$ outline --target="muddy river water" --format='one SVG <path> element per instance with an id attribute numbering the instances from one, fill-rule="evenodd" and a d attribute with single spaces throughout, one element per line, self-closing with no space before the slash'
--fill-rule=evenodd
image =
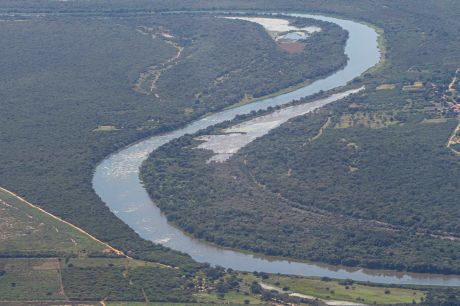
<path id="1" fill-rule="evenodd" d="M 144 238 L 176 250 L 187 253 L 198 262 L 203 262 L 243 271 L 257 271 L 308 276 L 321 276 L 384 283 L 460 286 L 460 276 L 449 276 L 425 274 L 399 273 L 399 272 L 350 268 L 313 263 L 295 262 L 283 259 L 274 259 L 221 248 L 190 237 L 168 223 L 165 216 L 149 197 L 139 179 L 139 167 L 152 151 L 166 143 L 185 134 L 190 134 L 207 127 L 233 118 L 240 114 L 245 114 L 272 106 L 282 105 L 297 99 L 344 85 L 378 63 L 380 58 L 377 40 L 379 36 L 372 27 L 352 21 L 316 15 L 298 14 L 288 14 L 300 17 L 305 17 L 332 22 L 350 32 L 345 51 L 349 59 L 345 68 L 324 79 L 319 80 L 294 91 L 274 97 L 261 100 L 253 103 L 222 111 L 191 123 L 184 127 L 160 136 L 155 136 L 131 145 L 107 158 L 97 166 L 93 179 L 93 187 L 95 191 L 116 216 L 122 220 Z"/>

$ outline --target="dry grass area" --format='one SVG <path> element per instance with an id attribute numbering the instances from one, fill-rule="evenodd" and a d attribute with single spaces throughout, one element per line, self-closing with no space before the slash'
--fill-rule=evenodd
<path id="1" fill-rule="evenodd" d="M 445 123 L 449 120 L 446 118 L 434 118 L 430 119 L 425 119 L 420 122 L 423 124 L 438 124 Z"/>
<path id="2" fill-rule="evenodd" d="M 402 90 L 405 91 L 418 91 L 423 90 L 424 86 L 423 82 L 419 82 L 420 81 L 416 82 L 412 83 L 414 84 L 408 85 L 403 86 Z"/>
<path id="3" fill-rule="evenodd" d="M 192 114 L 194 112 L 194 108 L 192 107 L 187 107 L 184 109 L 184 113 L 187 114 Z"/>
<path id="4" fill-rule="evenodd" d="M 304 50 L 305 46 L 303 43 L 295 42 L 280 42 L 277 44 L 281 47 L 280 48 L 287 52 L 291 54 L 302 53 Z"/>
<path id="5" fill-rule="evenodd" d="M 6 254 L 13 255 L 17 253 L 30 255 L 42 253 L 83 254 L 95 251 L 102 251 L 107 247 L 67 224 L 31 206 L 25 202 L 7 192 L 0 189 L 0 213 L 2 222 L 0 222 L 0 254 Z"/>
<path id="6" fill-rule="evenodd" d="M 394 84 L 390 84 L 386 83 L 388 84 L 382 84 L 376 87 L 376 90 L 380 91 L 381 90 L 392 90 L 396 88 L 396 85 Z"/>
<path id="7" fill-rule="evenodd" d="M 111 125 L 100 125 L 95 129 L 92 131 L 99 132 L 107 132 L 119 130 L 115 126 Z"/>
<path id="8" fill-rule="evenodd" d="M 355 113 L 345 114 L 341 116 L 335 126 L 336 129 L 340 129 L 356 127 L 365 127 L 369 128 L 374 129 L 384 128 L 398 123 L 398 121 L 394 118 L 393 114 L 385 113 L 375 113 L 357 112 Z"/>

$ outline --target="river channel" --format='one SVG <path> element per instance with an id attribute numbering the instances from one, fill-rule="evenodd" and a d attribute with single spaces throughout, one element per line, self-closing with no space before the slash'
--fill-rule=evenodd
<path id="1" fill-rule="evenodd" d="M 185 134 L 191 134 L 202 129 L 233 118 L 237 115 L 245 114 L 272 106 L 282 105 L 298 99 L 345 85 L 378 63 L 380 59 L 378 44 L 378 35 L 373 28 L 357 22 L 329 17 L 305 14 L 283 14 L 332 22 L 350 32 L 345 51 L 349 59 L 345 68 L 324 79 L 319 80 L 294 91 L 238 107 L 225 110 L 196 121 L 180 129 L 135 143 L 108 157 L 97 166 L 93 179 L 93 187 L 95 191 L 115 215 L 126 223 L 143 238 L 188 254 L 195 260 L 242 271 L 258 271 L 262 272 L 349 279 L 382 283 L 460 286 L 460 277 L 426 274 L 402 273 L 391 271 L 372 270 L 334 266 L 313 263 L 295 262 L 282 259 L 274 259 L 221 248 L 193 238 L 168 223 L 165 216 L 149 197 L 139 178 L 139 168 L 150 153 L 162 145 Z"/>

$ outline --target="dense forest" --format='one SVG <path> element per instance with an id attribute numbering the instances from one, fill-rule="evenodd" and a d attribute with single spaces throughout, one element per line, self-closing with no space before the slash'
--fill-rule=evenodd
<path id="1" fill-rule="evenodd" d="M 421 272 L 460 273 L 458 213 L 460 160 L 447 146 L 449 137 L 458 124 L 455 113 L 445 99 L 444 93 L 455 74 L 460 58 L 456 51 L 459 35 L 458 28 L 442 23 L 432 23 L 422 18 L 424 11 L 421 7 L 418 14 L 401 10 L 391 16 L 372 14 L 367 18 L 384 29 L 385 44 L 385 62 L 353 82 L 355 86 L 365 84 L 368 90 L 358 96 L 337 103 L 319 112 L 295 119 L 250 144 L 225 163 L 206 163 L 212 152 L 195 149 L 199 142 L 189 135 L 154 152 L 144 166 L 143 177 L 152 196 L 167 214 L 169 219 L 197 237 L 222 245 L 275 255 L 340 264 Z"/>
<path id="2" fill-rule="evenodd" d="M 270 93 L 305 80 L 323 76 L 342 66 L 346 60 L 343 50 L 347 33 L 334 24 L 320 23 L 324 31 L 312 37 L 318 45 L 307 53 L 289 54 L 281 50 L 261 26 L 252 23 L 198 15 L 158 15 L 144 17 L 25 17 L 20 21 L 7 17 L 2 23 L 1 40 L 10 42 L 0 47 L 0 60 L 3 72 L 0 78 L 1 145 L 0 158 L 0 185 L 18 193 L 49 211 L 84 228 L 99 238 L 139 258 L 155 260 L 172 265 L 196 266 L 189 257 L 143 240 L 111 213 L 93 192 L 91 184 L 92 173 L 97 163 L 113 151 L 146 136 L 174 128 L 213 110 L 225 107 L 237 102 L 245 95 L 254 96 Z M 147 67 L 163 65 L 176 54 L 175 44 L 183 48 L 182 54 L 173 67 L 162 72 L 157 82 L 155 94 L 144 94 L 132 90 L 140 75 Z M 141 31 L 145 26 L 168 36 L 146 35 Z M 330 56 L 319 61 L 321 49 L 327 49 Z M 225 81 L 215 82 L 218 78 L 226 74 Z M 306 60 L 310 65 L 301 65 Z M 281 72 L 276 78 L 270 77 Z"/>

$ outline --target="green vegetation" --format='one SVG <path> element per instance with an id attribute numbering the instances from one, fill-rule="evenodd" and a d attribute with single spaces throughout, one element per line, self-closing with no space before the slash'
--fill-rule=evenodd
<path id="1" fill-rule="evenodd" d="M 152 107 L 152 99 L 135 93 L 131 87 L 142 69 L 152 63 L 160 63 L 169 58 L 172 48 L 161 40 L 148 39 L 137 31 L 135 26 L 122 25 L 114 20 L 71 18 L 65 20 L 58 18 L 42 19 L 38 18 L 22 22 L 5 22 L 0 35 L 4 41 L 9 41 L 10 46 L 1 49 L 1 60 L 5 73 L 0 76 L 1 99 L 0 107 L 2 115 L 0 143 L 4 144 L 0 153 L 1 165 L 0 185 L 21 194 L 30 201 L 64 219 L 83 228 L 97 237 L 126 251 L 130 250 L 137 256 L 166 261 L 177 265 L 181 263 L 196 265 L 187 257 L 139 239 L 137 235 L 113 215 L 109 211 L 92 191 L 91 176 L 96 163 L 111 151 L 144 135 L 133 123 L 146 121 Z M 93 132 L 99 125 L 112 125 L 118 127 L 120 131 L 104 132 Z"/>
<path id="2" fill-rule="evenodd" d="M 459 223 L 460 161 L 447 146 L 448 140 L 457 125 L 456 114 L 444 95 L 455 74 L 460 57 L 456 51 L 459 34 L 456 28 L 443 23 L 432 23 L 419 17 L 426 12 L 443 16 L 452 10 L 445 2 L 430 10 L 423 5 L 404 11 L 409 2 L 388 4 L 383 10 L 390 10 L 391 14 L 382 14 L 362 1 L 360 16 L 353 16 L 376 24 L 385 31 L 386 59 L 384 64 L 354 81 L 353 86 L 366 85 L 366 92 L 330 106 L 324 110 L 293 120 L 250 144 L 225 163 L 206 164 L 211 152 L 194 149 L 199 142 L 188 135 L 155 151 L 144 166 L 142 175 L 150 193 L 171 221 L 195 236 L 221 245 L 274 255 L 346 265 L 420 272 L 460 273 L 460 232 Z M 429 47 L 419 48 L 419 41 Z"/>
<path id="3" fill-rule="evenodd" d="M 305 80 L 324 76 L 344 65 L 346 59 L 343 52 L 345 32 L 335 25 L 322 23 L 323 32 L 311 37 L 316 45 L 307 53 L 289 54 L 281 50 L 262 27 L 252 23 L 198 15 L 115 16 L 94 14 L 93 17 L 75 16 L 28 18 L 23 22 L 3 21 L 0 40 L 10 42 L 0 47 L 2 73 L 0 80 L 1 143 L 0 160 L 0 185 L 12 190 L 50 212 L 83 228 L 94 236 L 135 257 L 193 270 L 200 267 L 187 256 L 143 240 L 125 224 L 113 215 L 94 193 L 91 184 L 93 171 L 99 161 L 112 152 L 143 137 L 175 128 L 207 113 L 236 103 L 246 94 L 255 97 L 270 93 Z M 176 45 L 184 49 L 172 66 L 162 72 L 151 93 L 145 94 L 135 91 L 134 87 L 140 76 L 149 67 L 164 67 L 177 53 Z M 322 49 L 328 50 L 326 58 Z"/>
<path id="4" fill-rule="evenodd" d="M 328 110 L 297 119 L 251 144 L 227 162 L 220 164 L 205 164 L 210 152 L 194 149 L 198 142 L 190 136 L 171 143 L 153 154 L 145 166 L 143 178 L 157 203 L 167 214 L 169 219 L 197 237 L 233 248 L 240 248 L 272 255 L 327 262 L 333 264 L 357 265 L 373 268 L 384 268 L 422 272 L 434 272 L 455 273 L 459 268 L 456 257 L 460 249 L 459 242 L 425 235 L 428 228 L 413 229 L 412 225 L 383 223 L 376 222 L 367 216 L 348 214 L 346 210 L 339 210 L 333 206 L 343 196 L 364 198 L 369 204 L 376 196 L 365 198 L 364 190 L 379 194 L 372 188 L 378 188 L 369 177 L 384 179 L 387 174 L 392 180 L 406 170 L 401 164 L 410 165 L 406 156 L 414 156 L 413 151 L 416 147 L 427 154 L 436 154 L 436 150 L 447 150 L 443 141 L 436 136 L 448 133 L 456 124 L 451 120 L 441 124 L 408 123 L 379 129 L 357 128 L 339 129 L 327 128 L 318 139 L 309 142 L 328 119 Z M 408 171 L 418 177 L 439 177 L 438 169 L 445 175 L 458 175 L 454 170 L 449 171 L 449 166 L 440 167 L 454 157 L 447 154 L 444 160 L 428 162 L 425 156 L 420 153 L 412 161 L 425 167 L 411 166 Z M 391 152 L 393 149 L 400 153 L 385 164 L 387 170 L 372 167 L 369 163 L 375 162 L 379 152 Z M 413 205 L 413 215 L 424 217 L 434 224 L 439 219 L 431 218 L 429 214 L 443 213 L 443 210 L 427 209 Z M 400 190 L 387 190 L 408 197 L 415 192 L 406 187 L 403 180 L 392 185 Z M 445 223 L 455 224 L 455 208 L 442 215 Z M 406 216 L 400 203 L 396 202 L 394 208 L 394 219 Z M 345 180 L 352 175 L 363 191 L 345 185 Z M 302 183 L 306 178 L 298 179 L 299 173 L 316 183 L 312 185 Z M 398 140 L 404 138 L 406 142 L 381 142 L 391 137 Z M 314 197 L 317 192 L 325 192 L 325 198 Z M 362 215 L 372 209 L 356 208 Z M 364 135 L 368 136 L 360 141 L 356 137 Z M 389 219 L 391 211 L 382 214 Z M 360 201 L 354 200 L 349 202 L 358 205 Z M 333 158 L 336 162 L 322 162 Z M 336 183 L 328 187 L 328 180 Z M 324 154 L 324 148 L 328 148 L 328 155 Z M 317 167 L 314 171 L 306 171 L 310 168 Z M 437 188 L 443 190 L 441 183 Z"/>
<path id="5" fill-rule="evenodd" d="M 438 306 L 443 306 L 460 305 L 460 290 L 457 288 L 443 288 L 445 289 L 440 289 L 429 292 L 429 293 L 426 300 L 426 305 L 435 306 L 440 305 Z"/>
<path id="6" fill-rule="evenodd" d="M 115 18 L 74 16 L 29 18 L 22 22 L 4 21 L 0 37 L 10 45 L 0 47 L 3 74 L 0 78 L 0 110 L 2 114 L 0 143 L 5 144 L 0 152 L 0 186 L 8 187 L 44 209 L 78 226 L 136 259 L 118 257 L 110 251 L 110 247 L 60 220 L 21 201 L 5 192 L 1 192 L 2 230 L 0 253 L 3 258 L 0 280 L 0 300 L 85 301 L 89 303 L 102 300 L 176 302 L 260 302 L 260 298 L 248 293 L 238 293 L 239 282 L 224 272 L 195 262 L 188 256 L 141 239 L 106 208 L 93 192 L 91 185 L 92 172 L 97 162 L 114 150 L 143 137 L 175 128 L 210 111 L 226 107 L 241 100 L 245 94 L 255 97 L 271 93 L 305 80 L 324 76 L 343 66 L 346 60 L 343 50 L 346 33 L 334 24 L 322 23 L 323 32 L 311 38 L 317 44 L 306 53 L 293 55 L 283 52 L 261 27 L 250 23 L 206 16 L 179 15 L 175 16 L 157 15 L 149 17 L 133 17 Z M 158 67 L 163 67 L 152 92 L 135 91 L 135 86 L 144 73 L 155 74 Z M 167 64 L 177 53 L 177 47 L 183 50 L 171 66 Z M 328 57 L 320 57 L 322 49 L 328 49 Z M 180 82 L 181 91 L 175 90 Z"/>

